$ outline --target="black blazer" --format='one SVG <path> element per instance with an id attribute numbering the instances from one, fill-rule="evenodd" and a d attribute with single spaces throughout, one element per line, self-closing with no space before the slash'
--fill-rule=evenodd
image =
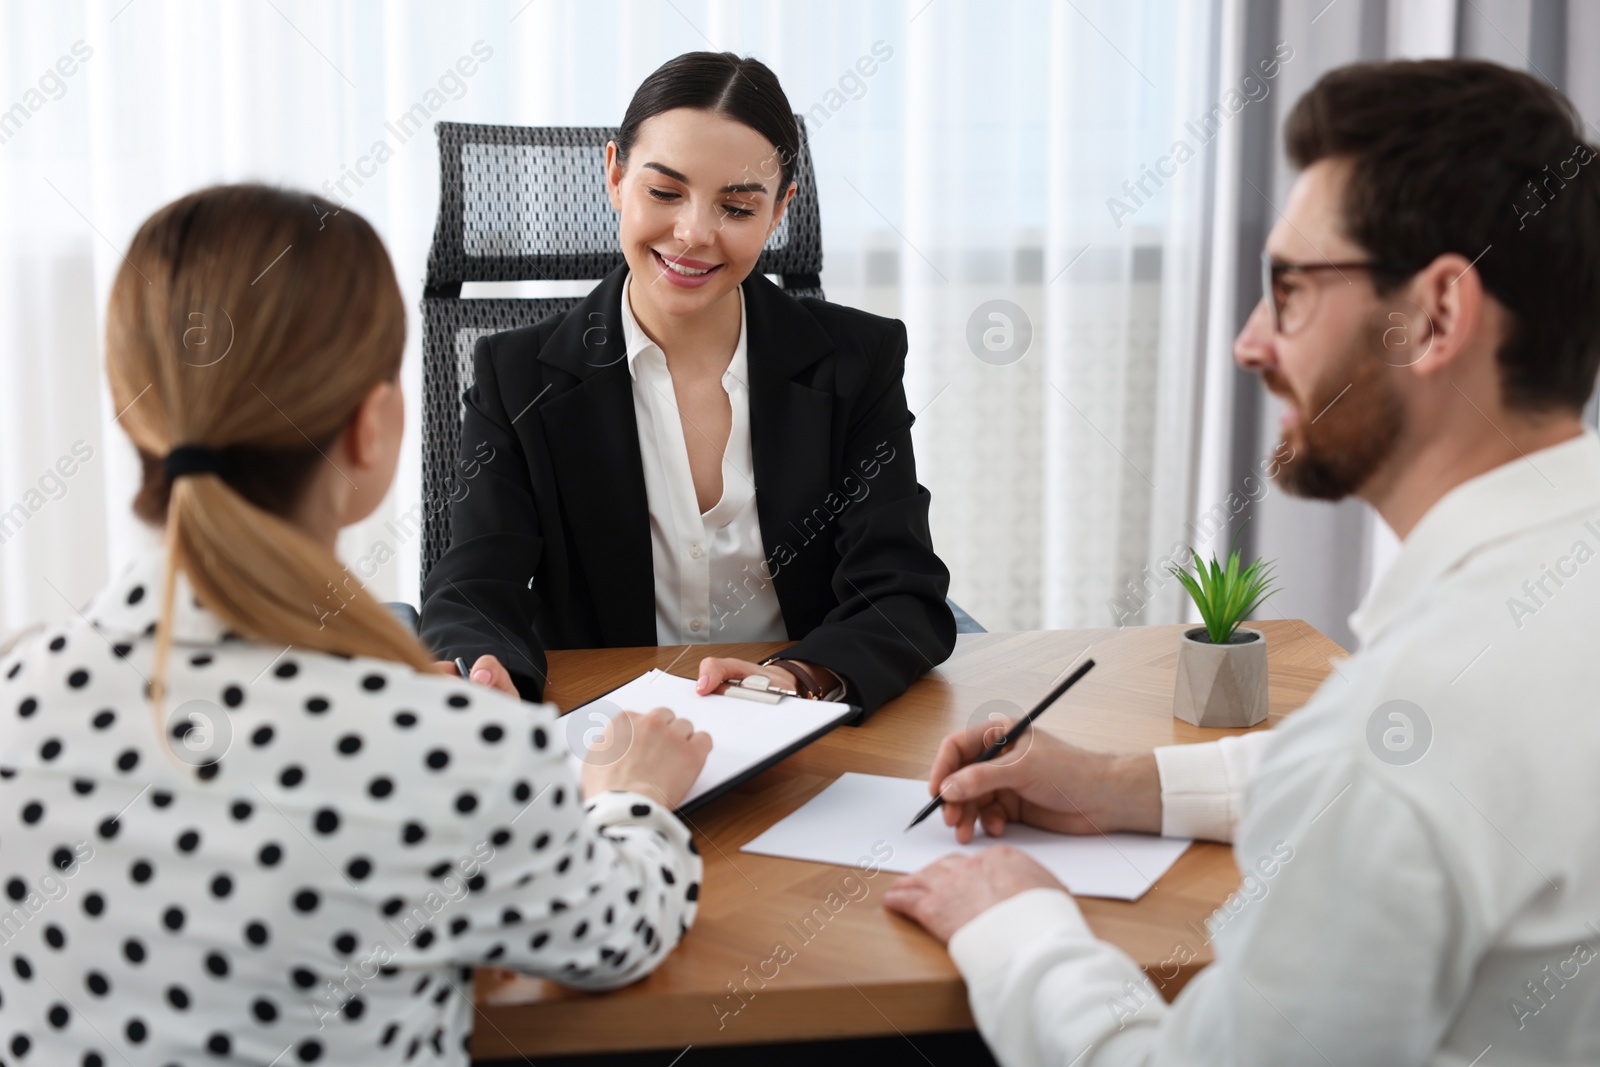
<path id="1" fill-rule="evenodd" d="M 422 638 L 442 658 L 497 654 L 527 700 L 543 695 L 547 649 L 656 645 L 653 561 L 645 485 L 620 310 L 626 267 L 619 267 L 576 308 L 533 325 L 480 339 L 475 350 L 476 384 L 466 393 L 460 451 L 464 470 L 476 471 L 451 509 L 452 543 L 424 581 Z M 757 273 L 744 281 L 751 437 L 759 526 L 794 658 L 823 665 L 847 680 L 850 700 L 869 712 L 903 691 L 916 677 L 946 659 L 954 647 L 955 621 L 945 601 L 950 574 L 931 546 L 928 493 L 916 479 L 903 375 L 908 340 L 902 323 L 811 298 L 796 300 Z"/>

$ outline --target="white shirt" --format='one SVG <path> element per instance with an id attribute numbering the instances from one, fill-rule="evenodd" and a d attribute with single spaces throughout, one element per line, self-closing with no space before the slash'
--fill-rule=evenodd
<path id="1" fill-rule="evenodd" d="M 197 727 L 165 752 L 143 689 L 150 674 L 164 559 L 144 555 L 79 617 L 0 656 L 0 1057 L 12 1065 L 189 1063 L 466 1064 L 475 964 L 493 963 L 591 990 L 619 986 L 652 971 L 694 920 L 702 865 L 682 822 L 645 796 L 609 792 L 584 805 L 568 762 L 565 729 L 550 706 L 530 706 L 487 689 L 384 661 L 265 646 L 232 637 L 178 585 L 166 712 Z"/>
<path id="2" fill-rule="evenodd" d="M 1185 936 L 1149 977 L 1172 975 L 1209 937 L 1217 958 L 1165 1006 L 1153 982 L 1123 952 L 1095 938 L 1068 894 L 1031 890 L 994 907 L 956 932 L 949 949 L 966 980 L 978 1027 L 1006 1067 L 1030 1065 L 1471 1064 L 1600 1064 L 1600 654 L 1600 438 L 1587 433 L 1507 464 L 1451 490 L 1416 525 L 1397 559 L 1350 620 L 1363 649 L 1336 669 L 1308 704 L 1263 737 L 1195 746 L 1184 782 L 1169 782 L 1170 750 L 1163 754 L 1163 789 L 1205 798 L 1187 825 L 1225 834 L 1229 808 L 1236 809 L 1235 856 L 1244 875 L 1239 892 L 1210 919 L 1207 937 Z M 1229 785 L 1229 770 L 1245 774 L 1242 797 Z"/>
<path id="3" fill-rule="evenodd" d="M 721 381 L 731 404 L 732 426 L 722 455 L 722 497 L 707 513 L 700 512 L 674 388 L 664 352 L 640 328 L 630 306 L 631 275 L 620 304 L 650 519 L 658 643 L 665 645 L 785 640 L 787 636 L 762 538 L 757 510 L 751 447 L 745 310 L 740 289 L 740 330 L 732 360 Z"/>

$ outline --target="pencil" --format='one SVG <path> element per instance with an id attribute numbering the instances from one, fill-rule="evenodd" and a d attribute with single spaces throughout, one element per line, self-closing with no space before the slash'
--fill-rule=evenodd
<path id="1" fill-rule="evenodd" d="M 1003 737 L 992 744 L 974 762 L 985 762 L 994 758 L 1019 737 L 1040 715 L 1095 666 L 1095 660 L 1089 659 L 1051 691 L 1038 705 L 1009 729 Z M 935 797 L 920 811 L 906 828 L 908 832 L 945 803 L 942 794 Z"/>

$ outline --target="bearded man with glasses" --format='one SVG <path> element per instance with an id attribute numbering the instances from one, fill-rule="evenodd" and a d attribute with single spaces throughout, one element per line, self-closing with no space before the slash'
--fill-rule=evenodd
<path id="1" fill-rule="evenodd" d="M 1021 753 L 978 764 L 984 727 L 946 738 L 929 781 L 960 841 L 1019 821 L 1067 834 L 1125 830 L 1232 841 L 1245 884 L 1207 932 L 1216 957 L 1168 1006 L 1132 959 L 1093 935 L 1067 890 L 1024 854 L 1004 847 L 944 859 L 894 884 L 884 901 L 950 944 L 981 1032 L 1006 1067 L 1022 1065 L 1539 1064 L 1600 1064 L 1600 655 L 1600 566 L 1586 566 L 1600 548 L 1600 439 L 1581 419 L 1600 367 L 1600 170 L 1573 105 L 1541 80 L 1487 62 L 1441 60 L 1352 66 L 1329 72 L 1295 105 L 1285 125 L 1288 156 L 1300 173 L 1262 257 L 1263 298 L 1238 333 L 1233 356 L 1283 402 L 1281 485 L 1303 497 L 1366 500 L 1403 541 L 1401 553 L 1350 620 L 1362 646 L 1301 709 L 1269 731 L 1121 757 L 1086 751 L 1039 731 Z"/>

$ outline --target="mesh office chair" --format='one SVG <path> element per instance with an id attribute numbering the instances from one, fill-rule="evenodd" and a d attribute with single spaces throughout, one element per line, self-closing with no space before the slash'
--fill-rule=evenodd
<path id="1" fill-rule="evenodd" d="M 604 150 L 616 129 L 600 127 L 518 127 L 440 122 L 436 124 L 441 164 L 440 211 L 427 266 L 423 303 L 423 491 L 421 572 L 424 579 L 450 542 L 449 502 L 455 477 L 463 394 L 473 383 L 472 351 L 481 336 L 529 325 L 577 305 L 583 297 L 462 299 L 461 284 L 470 281 L 598 281 L 622 263 L 617 218 L 602 181 Z M 822 297 L 820 221 L 813 166 L 801 119 L 802 142 L 795 174 L 797 193 L 758 261 L 756 271 L 780 277 L 782 287 L 792 295 Z M 952 604 L 961 632 L 983 632 L 971 618 Z"/>

